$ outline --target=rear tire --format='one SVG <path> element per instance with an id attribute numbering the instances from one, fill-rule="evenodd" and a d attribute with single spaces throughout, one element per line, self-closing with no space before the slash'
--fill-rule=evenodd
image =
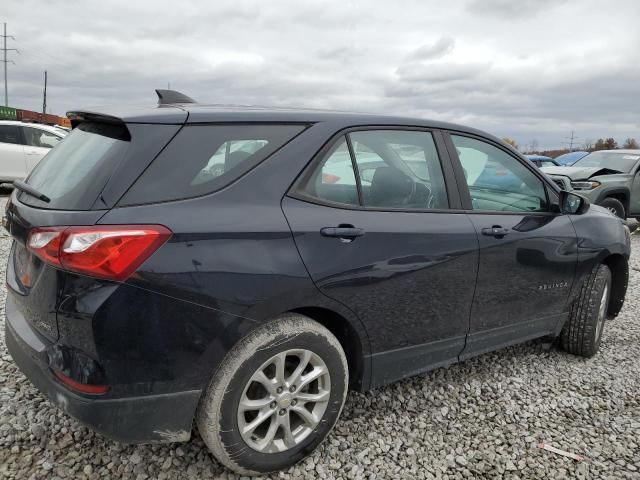
<path id="1" fill-rule="evenodd" d="M 611 272 L 607 266 L 600 264 L 593 269 L 583 283 L 578 299 L 574 302 L 568 319 L 561 333 L 561 342 L 563 349 L 572 354 L 587 357 L 591 357 L 597 353 L 600 345 L 610 299 L 611 285 Z"/>
<path id="2" fill-rule="evenodd" d="M 608 197 L 603 200 L 600 204 L 601 207 L 607 208 L 610 212 L 614 214 L 620 218 L 625 219 L 626 215 L 625 209 L 622 203 L 617 199 L 612 197 Z"/>
<path id="3" fill-rule="evenodd" d="M 286 314 L 259 327 L 239 342 L 228 352 L 202 398 L 196 416 L 197 426 L 201 436 L 215 457 L 229 469 L 244 475 L 262 474 L 289 467 L 310 454 L 330 433 L 342 410 L 348 387 L 348 364 L 341 345 L 334 335 L 323 326 L 307 317 L 297 314 Z"/>

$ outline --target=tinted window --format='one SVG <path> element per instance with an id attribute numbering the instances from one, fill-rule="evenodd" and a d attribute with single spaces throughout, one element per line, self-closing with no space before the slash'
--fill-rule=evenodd
<path id="1" fill-rule="evenodd" d="M 462 165 L 471 196 L 473 209 L 478 210 L 503 211 L 547 211 L 546 193 L 543 182 L 537 177 L 517 159 L 504 151 L 490 144 L 472 138 L 452 135 L 451 137 L 455 146 Z"/>
<path id="2" fill-rule="evenodd" d="M 18 127 L 13 125 L 0 125 L 0 143 L 21 144 Z"/>
<path id="3" fill-rule="evenodd" d="M 28 183 L 51 199 L 51 203 L 45 203 L 24 193 L 20 193 L 20 200 L 25 203 L 45 208 L 60 209 L 86 210 L 90 208 L 108 180 L 116 162 L 120 161 L 131 144 L 131 138 L 126 126 L 94 123 L 83 123 L 73 130 L 62 143 L 48 153 L 37 165 L 27 179 Z"/>
<path id="4" fill-rule="evenodd" d="M 188 198 L 207 194 L 226 186 L 262 161 L 303 130 L 304 126 L 294 125 L 193 125 L 184 127 L 147 169 L 124 197 L 120 204 L 126 205 L 148 203 Z"/>
<path id="5" fill-rule="evenodd" d="M 364 204 L 371 207 L 414 209 L 447 209 L 448 203 L 444 179 L 432 134 L 428 132 L 392 130 L 371 130 L 356 132 L 349 134 L 351 140 L 360 177 Z"/>
<path id="6" fill-rule="evenodd" d="M 30 127 L 22 127 L 25 137 L 25 141 L 26 145 L 31 146 L 45 148 L 51 148 L 57 144 L 62 138 L 55 134 L 44 130 Z"/>
<path id="7" fill-rule="evenodd" d="M 343 136 L 327 153 L 301 188 L 304 195 L 330 202 L 351 205 L 359 205 L 358 195 L 355 175 L 351 158 L 345 138 Z"/>

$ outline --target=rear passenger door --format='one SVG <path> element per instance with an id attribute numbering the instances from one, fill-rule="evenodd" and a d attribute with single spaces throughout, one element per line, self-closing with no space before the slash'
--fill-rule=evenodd
<path id="1" fill-rule="evenodd" d="M 464 346 L 475 282 L 478 257 L 475 229 L 461 209 L 446 151 L 437 132 L 405 129 L 369 129 L 352 131 L 334 138 L 306 169 L 282 204 L 302 258 L 312 278 L 322 292 L 352 309 L 365 324 L 371 342 L 373 386 L 457 360 Z"/>
<path id="2" fill-rule="evenodd" d="M 471 314 L 471 326 L 463 358 L 510 344 L 552 333 L 567 313 L 569 293 L 573 282 L 577 260 L 577 245 L 576 234 L 569 216 L 560 214 L 553 205 L 555 193 L 546 187 L 541 174 L 501 146 L 483 138 L 452 133 L 447 139 L 452 157 L 460 159 L 454 165 L 458 172 L 462 200 L 476 229 L 480 248 L 478 279 Z"/>
<path id="3" fill-rule="evenodd" d="M 26 168 L 24 148 L 20 127 L 16 125 L 0 125 L 0 180 L 11 181 L 24 178 L 26 173 Z"/>

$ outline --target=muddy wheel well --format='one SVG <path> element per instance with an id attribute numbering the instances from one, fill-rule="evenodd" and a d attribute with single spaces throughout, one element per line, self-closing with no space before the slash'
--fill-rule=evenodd
<path id="1" fill-rule="evenodd" d="M 328 309 L 317 307 L 307 307 L 294 310 L 293 311 L 306 316 L 318 322 L 330 331 L 339 341 L 344 351 L 348 362 L 349 370 L 349 381 L 351 389 L 362 390 L 364 368 L 363 363 L 363 351 L 360 337 L 354 328 L 350 325 L 349 321 L 339 314 Z"/>
<path id="2" fill-rule="evenodd" d="M 625 294 L 627 289 L 628 277 L 628 261 L 623 255 L 615 254 L 604 259 L 603 263 L 609 267 L 612 275 L 612 279 L 611 296 L 608 309 L 608 313 L 609 317 L 613 317 L 617 316 L 623 306 Z"/>

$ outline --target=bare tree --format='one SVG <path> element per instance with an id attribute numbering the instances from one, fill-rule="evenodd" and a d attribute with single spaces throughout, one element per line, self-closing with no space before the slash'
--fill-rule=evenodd
<path id="1" fill-rule="evenodd" d="M 589 151 L 593 150 L 594 146 L 594 141 L 591 139 L 585 139 L 582 146 L 585 151 Z"/>
<path id="2" fill-rule="evenodd" d="M 640 145 L 638 143 L 635 138 L 627 138 L 624 143 L 623 146 L 624 149 L 639 149 Z"/>
<path id="3" fill-rule="evenodd" d="M 610 149 L 617 149 L 618 147 L 617 141 L 614 138 L 610 137 L 605 140 L 605 143 L 606 149 L 612 150 Z"/>

